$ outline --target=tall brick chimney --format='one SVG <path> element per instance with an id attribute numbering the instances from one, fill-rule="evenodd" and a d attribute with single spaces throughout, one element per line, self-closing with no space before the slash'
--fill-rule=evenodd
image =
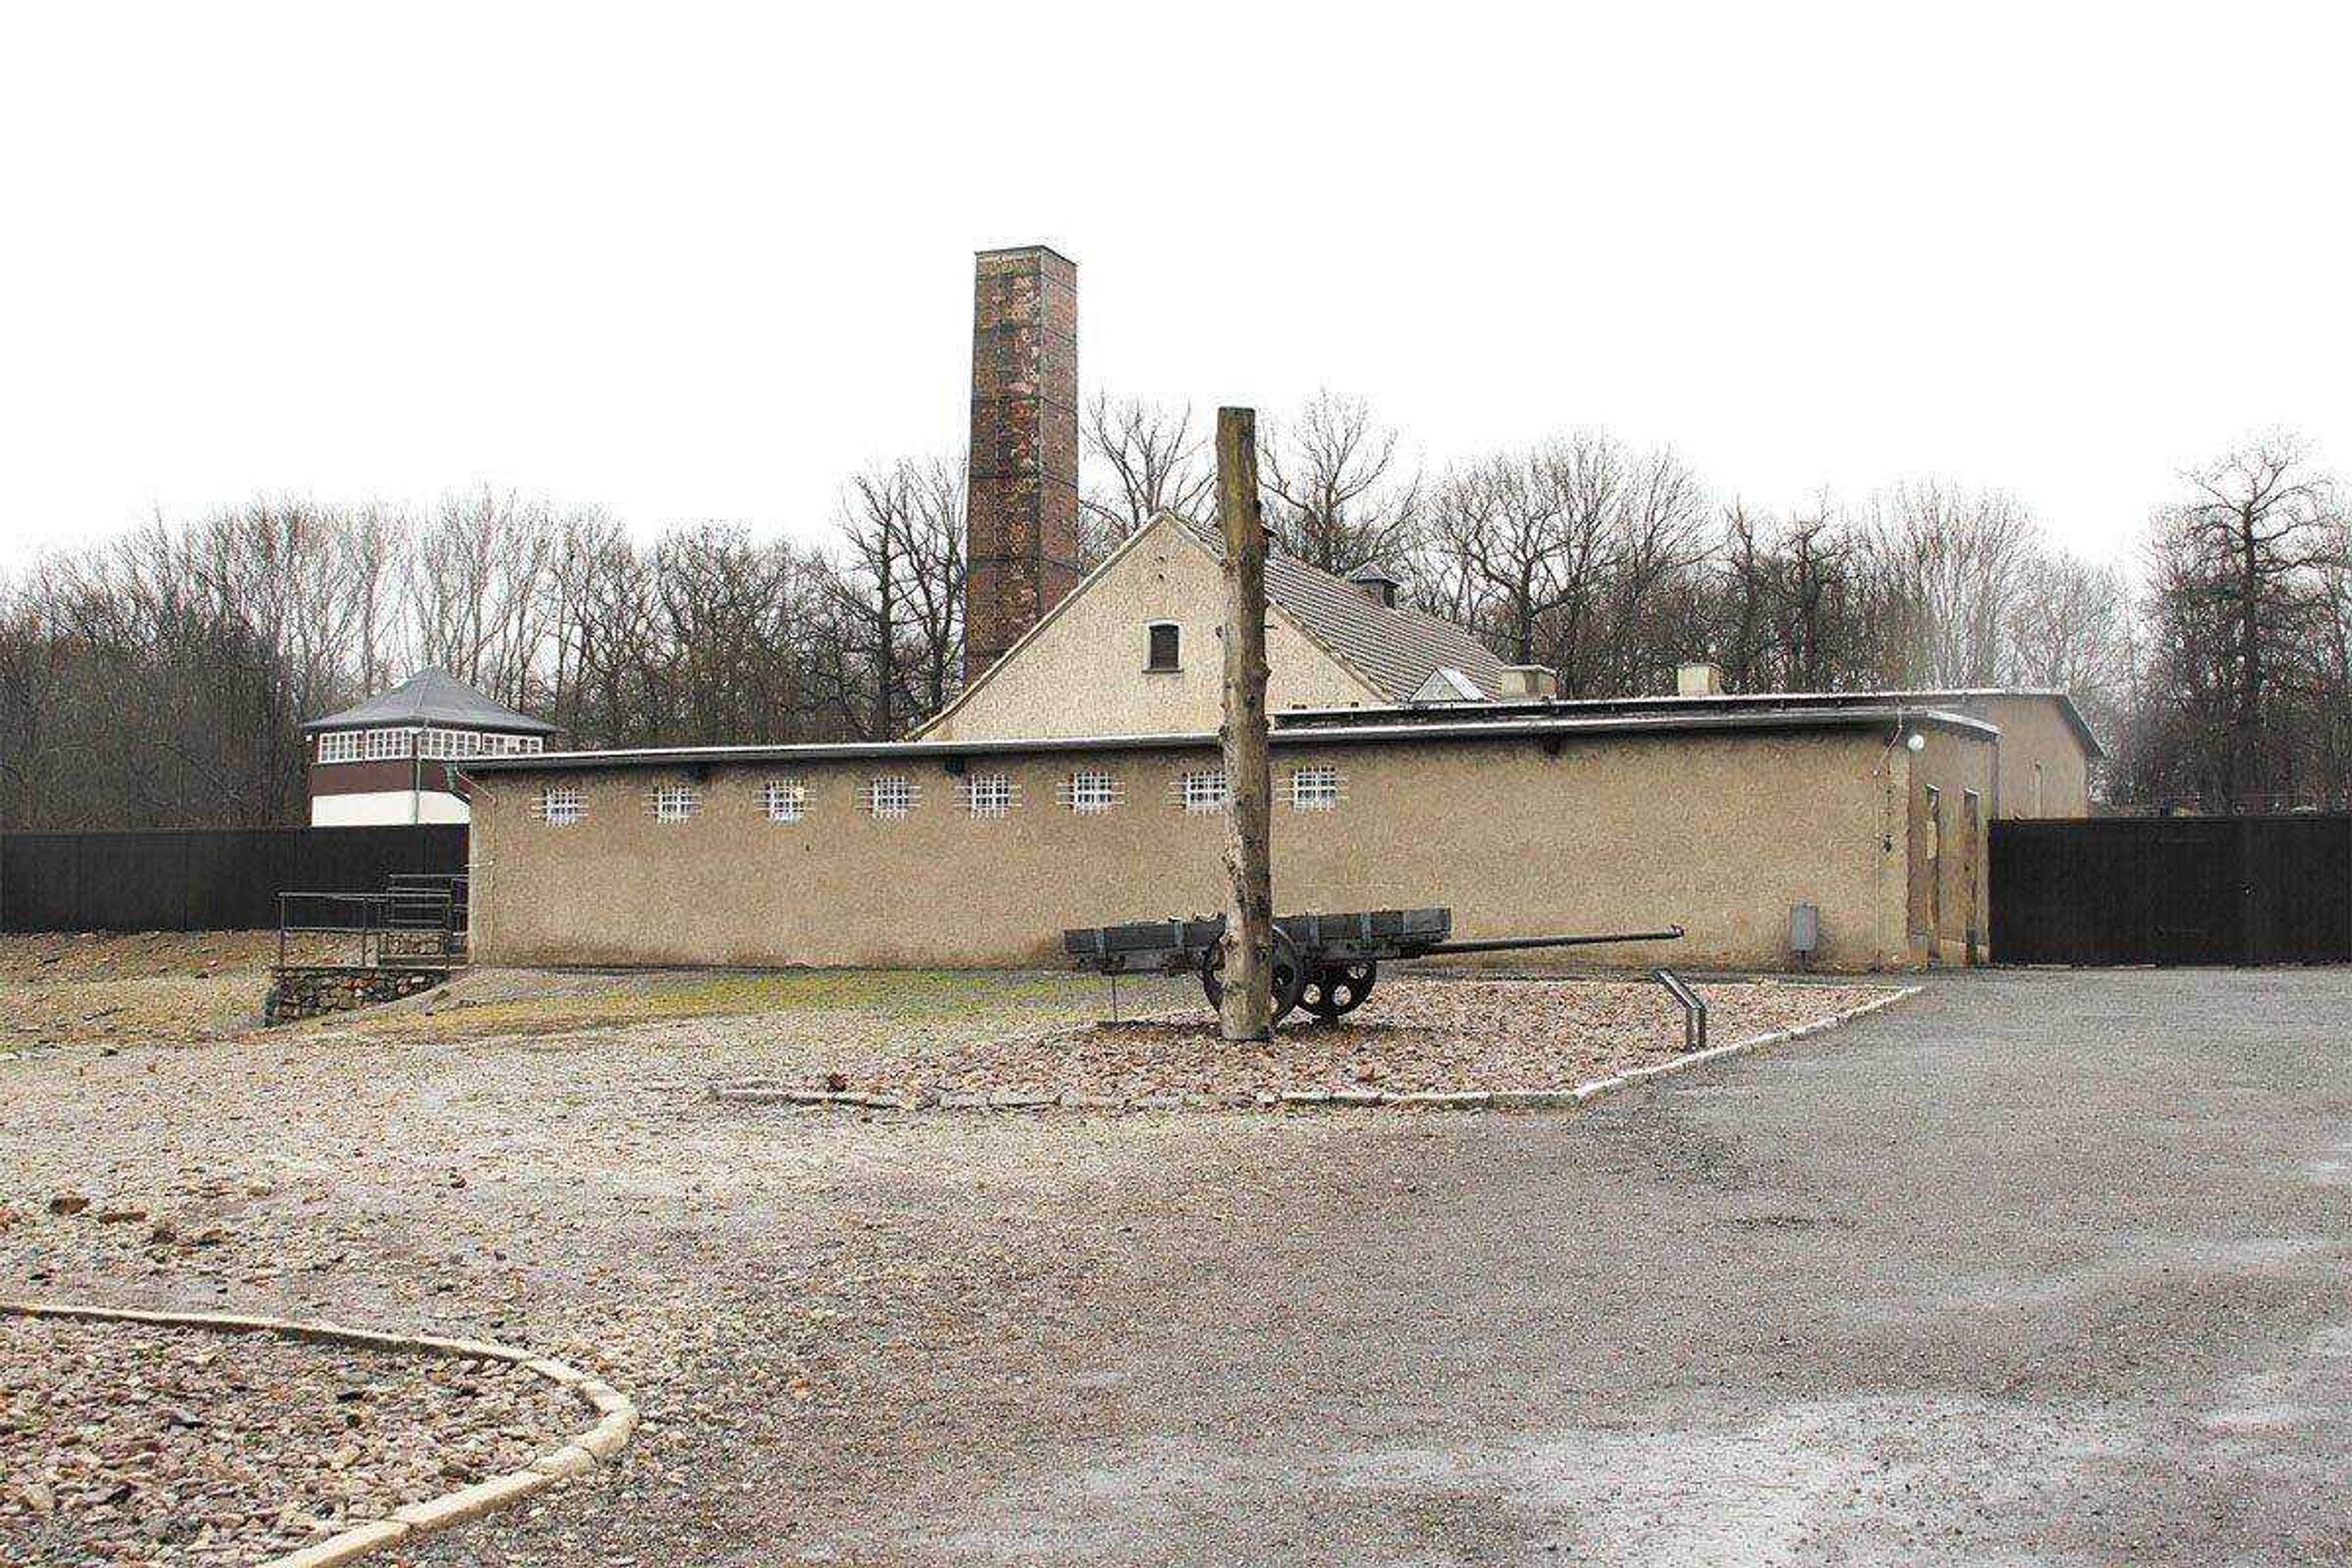
<path id="1" fill-rule="evenodd" d="M 965 675 L 968 681 L 986 670 L 1079 580 L 1076 554 L 1078 439 L 1076 264 L 1047 247 L 1030 246 L 979 252 L 976 258 L 967 536 Z"/>

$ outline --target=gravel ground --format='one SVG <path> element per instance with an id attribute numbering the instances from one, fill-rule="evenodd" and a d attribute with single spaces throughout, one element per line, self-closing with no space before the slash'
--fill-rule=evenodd
<path id="1" fill-rule="evenodd" d="M 523 1465 L 585 1427 L 593 1416 L 576 1396 L 520 1368 L 358 1350 L 270 1338 L 140 1326 L 0 1317 L 0 1561 L 26 1566 L 103 1563 L 243 1564 L 301 1547 L 338 1530 Z"/>
<path id="2" fill-rule="evenodd" d="M 1011 1484 L 1042 1447 L 1108 1436 L 1144 1414 L 1118 1378 L 1115 1322 L 1171 1289 L 1171 1262 L 1202 1256 L 1245 1217 L 1282 1213 L 1303 1171 L 1335 1169 L 1355 1149 L 1444 1135 L 1430 1119 L 1349 1110 L 1314 1118 L 1170 1113 L 1041 1118 L 788 1112 L 716 1102 L 710 1085 L 750 1077 L 800 1077 L 839 1062 L 943 1060 L 980 1041 L 1043 1034 L 1096 1016 L 1103 988 L 1082 978 L 812 975 L 661 983 L 681 1016 L 631 1026 L 606 985 L 573 988 L 593 1026 L 564 1031 L 511 979 L 474 1007 L 335 1021 L 226 1042 L 59 1046 L 0 1067 L 0 1294 L 310 1317 L 522 1343 L 596 1371 L 637 1398 L 645 1418 L 622 1463 L 407 1553 L 418 1563 L 766 1564 L 782 1560 L 902 1561 L 874 1541 L 877 1519 L 954 1518 L 982 1490 Z M 1459 984 L 1528 997 L 1548 988 L 1429 980 L 1398 984 L 1390 1005 Z M 1126 1002 L 1168 1008 L 1198 994 L 1178 984 Z M 1357 1201 L 1384 1205 L 1386 1178 L 1368 1173 Z M 1826 1010 L 1834 994 L 1780 986 Z M 523 1032 L 481 1036 L 502 1018 Z"/>
<path id="3" fill-rule="evenodd" d="M 1146 1020 L 1038 1035 L 866 1037 L 821 1051 L 800 1071 L 765 1079 L 789 1089 L 848 1090 L 905 1099 L 943 1095 L 1089 1096 L 1125 1100 L 1178 1095 L 1244 1101 L 1258 1095 L 1376 1088 L 1391 1092 L 1562 1089 L 1684 1054 L 1683 1016 L 1655 984 L 1554 981 L 1384 978 L 1359 1011 L 1334 1026 L 1296 1016 L 1273 1045 L 1239 1051 L 1223 1042 L 1197 997 L 1183 1011 Z M 1711 1041 L 1725 1044 L 1819 1019 L 1885 994 L 1885 987 L 1760 982 L 1708 984 Z"/>
<path id="4" fill-rule="evenodd" d="M 274 931 L 159 932 L 110 936 L 56 934 L 0 936 L 0 1054 L 67 1041 L 116 1042 L 164 1037 L 185 1040 L 225 1037 L 257 1026 L 276 947 Z M 324 955 L 326 947 L 296 942 L 294 956 Z"/>

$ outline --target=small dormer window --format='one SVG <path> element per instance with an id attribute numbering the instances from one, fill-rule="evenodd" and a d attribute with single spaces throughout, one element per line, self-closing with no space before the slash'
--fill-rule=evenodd
<path id="1" fill-rule="evenodd" d="M 1148 627 L 1149 646 L 1147 672 L 1170 672 L 1181 668 L 1181 626 L 1172 623 L 1154 623 Z"/>

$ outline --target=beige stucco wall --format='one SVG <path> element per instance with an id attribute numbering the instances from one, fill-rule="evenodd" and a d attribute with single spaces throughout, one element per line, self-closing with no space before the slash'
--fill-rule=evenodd
<path id="1" fill-rule="evenodd" d="M 1029 642 L 1004 659 L 955 707 L 920 734 L 926 740 L 961 742 L 1103 735 L 1202 733 L 1216 731 L 1222 720 L 1222 573 L 1219 565 L 1181 526 L 1162 518 L 1057 609 Z M 1268 621 L 1269 710 L 1372 704 L 1386 700 L 1310 640 L 1276 608 Z M 1149 626 L 1163 622 L 1181 627 L 1181 668 L 1175 672 L 1147 671 Z"/>
<path id="2" fill-rule="evenodd" d="M 566 772 L 588 803 L 583 823 L 551 828 L 530 813 L 542 773 L 488 773 L 476 785 L 471 840 L 474 952 L 487 963 L 985 965 L 1057 962 L 1063 928 L 1216 910 L 1223 904 L 1221 816 L 1184 815 L 1174 797 L 1181 772 L 1216 765 L 1213 748 L 974 759 L 973 772 L 1005 772 L 1019 793 L 1008 819 L 973 820 L 943 762 L 926 756 L 901 767 L 921 792 L 910 817 L 879 822 L 857 808 L 859 784 L 887 768 L 866 760 Z M 1990 765 L 1986 742 L 1962 742 L 1911 758 L 1871 731 L 1570 741 L 1551 754 L 1532 738 L 1276 748 L 1276 904 L 1283 912 L 1449 904 L 1464 937 L 1685 924 L 1690 940 L 1670 946 L 1515 955 L 1508 961 L 1776 968 L 1785 964 L 1789 906 L 1805 900 L 1823 910 L 1823 966 L 1853 969 L 1909 962 L 1904 792 L 1919 777 Z M 1124 796 L 1109 814 L 1078 816 L 1056 801 L 1056 784 L 1083 761 L 1114 771 Z M 1290 771 L 1310 761 L 1338 765 L 1345 796 L 1337 812 L 1302 814 L 1286 805 Z M 810 814 L 793 825 L 766 822 L 754 795 L 762 781 L 785 775 L 806 782 Z M 658 783 L 700 777 L 701 813 L 683 824 L 656 822 L 649 797 Z"/>
<path id="3" fill-rule="evenodd" d="M 1935 700 L 1937 706 L 1992 722 L 2001 732 L 1994 816 L 2005 817 L 2078 817 L 2089 815 L 2091 757 L 2054 697 L 2020 694 Z"/>
<path id="4" fill-rule="evenodd" d="M 1977 955 L 1985 950 L 1990 898 L 1987 846 L 1996 774 L 1993 746 L 1943 731 L 1925 731 L 1919 753 L 1904 752 L 1904 818 L 1909 874 L 1906 883 L 1905 926 L 1910 963 L 1959 964 L 1973 961 L 1969 944 L 1973 931 Z M 1942 821 L 1941 853 L 1930 854 L 1937 815 Z"/>

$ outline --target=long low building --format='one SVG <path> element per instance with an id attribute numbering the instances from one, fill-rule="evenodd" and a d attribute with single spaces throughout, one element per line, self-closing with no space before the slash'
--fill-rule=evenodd
<path id="1" fill-rule="evenodd" d="M 1213 731 L 1222 718 L 1223 538 L 1201 521 L 1163 511 L 1082 574 L 1077 566 L 1076 268 L 1059 252 L 1035 246 L 982 253 L 975 261 L 964 686 L 912 742 L 478 756 L 456 763 L 472 793 L 472 944 L 485 962 L 557 963 L 1004 965 L 1056 960 L 1063 929 L 1220 910 L 1224 784 Z M 1973 691 L 1730 695 L 1706 662 L 1677 671 L 1675 697 L 1561 702 L 1552 669 L 1504 664 L 1470 630 L 1404 603 L 1398 576 L 1369 563 L 1342 577 L 1276 552 L 1267 560 L 1265 624 L 1276 765 L 1275 892 L 1283 913 L 1446 904 L 1465 937 L 1686 926 L 1684 942 L 1584 954 L 1605 962 L 1855 970 L 1970 961 L 1984 941 L 1987 823 L 1999 816 L 2080 816 L 2098 742 L 2058 692 Z"/>
<path id="2" fill-rule="evenodd" d="M 1275 894 L 1284 913 L 1444 903 L 1463 936 L 1496 937 L 1683 924 L 1685 942 L 1553 959 L 1774 969 L 1804 963 L 1847 971 L 1969 962 L 1984 938 L 1986 835 L 2004 772 L 2001 726 L 1949 707 L 1874 698 L 1638 703 L 1294 714 L 1275 733 Z M 1189 734 L 553 753 L 470 760 L 472 940 L 478 960 L 495 963 L 1012 965 L 1055 961 L 1064 928 L 1211 911 L 1222 907 L 1223 773 L 1213 736 Z M 1818 947 L 1794 951 L 1791 913 L 1800 905 L 1818 912 Z"/>

